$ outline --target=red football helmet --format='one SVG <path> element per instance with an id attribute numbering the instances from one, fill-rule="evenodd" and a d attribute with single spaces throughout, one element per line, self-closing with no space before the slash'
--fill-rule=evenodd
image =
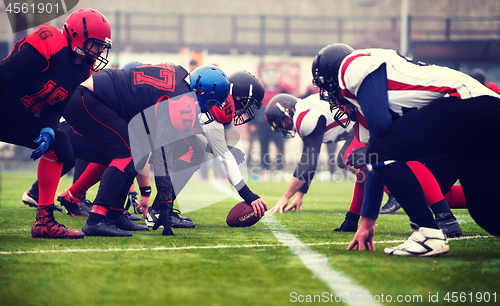
<path id="1" fill-rule="evenodd" d="M 84 59 L 85 64 L 91 68 L 95 73 L 105 67 L 108 62 L 107 57 L 112 44 L 111 37 L 111 28 L 109 23 L 105 17 L 99 12 L 93 9 L 79 9 L 71 14 L 67 19 L 64 26 L 64 30 L 66 33 L 69 45 L 73 52 Z M 98 52 L 92 50 L 94 46 L 98 46 Z"/>

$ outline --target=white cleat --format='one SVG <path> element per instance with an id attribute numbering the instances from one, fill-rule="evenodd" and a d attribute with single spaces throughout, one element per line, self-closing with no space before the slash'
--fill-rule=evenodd
<path id="1" fill-rule="evenodd" d="M 443 255 L 449 251 L 449 247 L 447 237 L 441 229 L 437 229 L 421 227 L 417 230 L 414 230 L 410 237 L 401 245 L 394 247 L 386 247 L 384 250 L 384 254 L 388 255 L 399 256 L 427 257 Z"/>

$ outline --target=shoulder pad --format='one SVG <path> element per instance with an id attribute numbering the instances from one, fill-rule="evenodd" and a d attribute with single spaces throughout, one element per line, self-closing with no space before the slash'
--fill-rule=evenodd
<path id="1" fill-rule="evenodd" d="M 67 40 L 61 32 L 56 28 L 52 26 L 43 24 L 34 31 L 26 37 L 26 42 L 34 47 L 44 58 L 48 59 L 63 48 L 68 46 Z"/>

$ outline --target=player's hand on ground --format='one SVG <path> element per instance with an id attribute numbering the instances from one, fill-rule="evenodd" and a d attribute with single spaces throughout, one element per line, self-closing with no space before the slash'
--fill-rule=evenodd
<path id="1" fill-rule="evenodd" d="M 258 199 L 253 201 L 251 204 L 252 207 L 255 215 L 260 218 L 264 216 L 265 212 L 266 211 L 268 210 L 268 206 L 266 202 L 261 198 Z"/>
<path id="2" fill-rule="evenodd" d="M 351 250 L 355 249 L 361 251 L 365 248 L 374 251 L 375 247 L 373 242 L 374 232 L 374 227 L 376 220 L 371 218 L 363 217 L 362 218 L 361 224 L 356 233 L 353 239 L 347 248 L 347 250 Z"/>
<path id="3" fill-rule="evenodd" d="M 274 206 L 270 209 L 270 213 L 274 213 L 276 212 L 283 213 L 285 208 L 287 207 L 289 202 L 290 198 L 284 197 L 282 197 L 275 206 Z"/>
<path id="4" fill-rule="evenodd" d="M 146 218 L 146 215 L 150 205 L 150 197 L 148 196 L 141 196 L 139 205 L 137 205 L 136 210 L 142 212 L 144 218 Z"/>
<path id="5" fill-rule="evenodd" d="M 284 209 L 284 212 L 290 211 L 291 210 L 300 211 L 301 206 L 303 202 L 303 196 L 301 196 L 299 192 L 296 196 L 290 205 Z"/>

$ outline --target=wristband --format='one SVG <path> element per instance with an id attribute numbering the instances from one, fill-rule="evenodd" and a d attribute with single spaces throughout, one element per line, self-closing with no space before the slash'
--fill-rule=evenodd
<path id="1" fill-rule="evenodd" d="M 239 195 L 244 199 L 247 204 L 249 204 L 258 199 L 259 199 L 259 196 L 254 193 L 250 190 L 246 184 L 245 185 L 245 186 L 238 191 Z"/>
<path id="2" fill-rule="evenodd" d="M 152 191 L 151 186 L 146 186 L 148 187 L 142 187 L 138 188 L 140 189 L 141 196 L 150 196 Z"/>

